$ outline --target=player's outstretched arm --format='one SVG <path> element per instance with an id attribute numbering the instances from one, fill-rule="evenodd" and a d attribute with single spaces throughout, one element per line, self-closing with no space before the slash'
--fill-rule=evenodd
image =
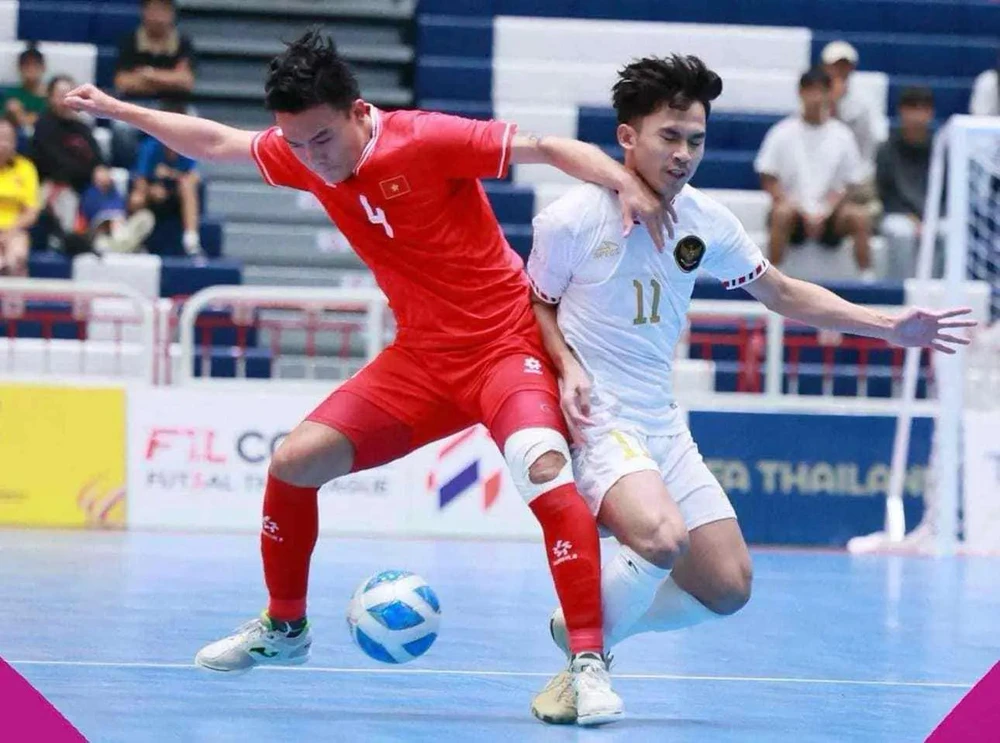
<path id="1" fill-rule="evenodd" d="M 160 111 L 125 102 L 105 93 L 91 83 L 76 88 L 67 95 L 65 102 L 72 109 L 88 113 L 96 117 L 112 118 L 135 126 L 158 140 L 171 149 L 196 160 L 209 161 L 252 161 L 251 146 L 255 133 L 237 129 L 209 120 L 175 113 Z"/>
<path id="2" fill-rule="evenodd" d="M 628 236 L 636 218 L 647 227 L 656 246 L 662 250 L 664 246 L 664 229 L 672 239 L 676 215 L 671 204 L 667 203 L 634 174 L 594 145 L 563 137 L 516 134 L 512 139 L 511 162 L 517 164 L 544 163 L 552 166 L 577 179 L 601 185 L 618 192 L 623 214 L 623 234 Z"/>
<path id="3" fill-rule="evenodd" d="M 947 354 L 953 354 L 958 346 L 969 345 L 969 338 L 952 334 L 952 330 L 975 327 L 976 321 L 963 318 L 972 312 L 968 307 L 939 311 L 910 308 L 898 315 L 887 315 L 847 301 L 828 290 L 815 284 L 786 276 L 772 265 L 756 280 L 745 287 L 749 293 L 773 311 L 791 319 L 816 327 L 883 339 L 895 345 L 909 347 L 930 347 Z"/>
<path id="4" fill-rule="evenodd" d="M 532 292 L 533 308 L 540 327 L 543 343 L 551 358 L 559 376 L 561 396 L 560 403 L 572 436 L 575 441 L 581 440 L 581 429 L 591 423 L 589 418 L 590 408 L 591 380 L 568 345 L 558 325 L 557 316 L 557 305 L 545 301 Z"/>

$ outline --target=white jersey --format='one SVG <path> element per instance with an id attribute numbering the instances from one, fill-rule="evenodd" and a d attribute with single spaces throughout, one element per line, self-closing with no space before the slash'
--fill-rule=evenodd
<path id="1" fill-rule="evenodd" d="M 664 252 L 658 252 L 647 230 L 637 226 L 626 240 L 622 235 L 622 214 L 616 193 L 593 184 L 578 185 L 534 218 L 534 244 L 526 269 L 535 292 L 544 300 L 558 304 L 558 324 L 567 341 L 593 380 L 592 408 L 594 420 L 623 420 L 648 433 L 670 433 L 683 429 L 685 423 L 674 401 L 671 376 L 677 341 L 684 328 L 698 269 L 703 270 L 723 281 L 726 288 L 742 287 L 758 278 L 769 267 L 766 259 L 729 209 L 693 187 L 685 186 L 674 202 L 678 220 L 673 241 L 668 239 Z"/>

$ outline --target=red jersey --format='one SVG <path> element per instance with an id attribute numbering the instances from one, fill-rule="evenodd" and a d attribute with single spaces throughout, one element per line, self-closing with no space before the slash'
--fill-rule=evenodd
<path id="1" fill-rule="evenodd" d="M 492 121 L 477 121 L 438 113 L 415 111 L 383 112 L 371 106 L 373 133 L 351 177 L 331 187 L 299 161 L 276 126 L 260 133 L 253 139 L 252 154 L 266 182 L 312 192 L 370 269 L 388 300 L 397 322 L 399 342 L 413 348 L 455 348 L 491 342 L 523 324 L 531 309 L 522 261 L 507 243 L 478 178 L 503 178 L 509 168 L 515 125 Z"/>

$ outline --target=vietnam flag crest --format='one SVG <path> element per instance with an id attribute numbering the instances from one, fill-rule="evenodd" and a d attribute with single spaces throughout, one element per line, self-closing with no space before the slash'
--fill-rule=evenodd
<path id="1" fill-rule="evenodd" d="M 383 196 L 387 199 L 392 199 L 410 192 L 410 187 L 405 177 L 400 175 L 389 179 L 384 180 L 379 183 Z"/>

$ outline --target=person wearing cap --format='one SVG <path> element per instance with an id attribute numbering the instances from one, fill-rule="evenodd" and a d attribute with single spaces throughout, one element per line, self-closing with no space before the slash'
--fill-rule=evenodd
<path id="1" fill-rule="evenodd" d="M 998 50 L 997 64 L 995 68 L 983 72 L 976 78 L 970 102 L 969 114 L 976 116 L 1000 116 L 1000 50 Z"/>
<path id="2" fill-rule="evenodd" d="M 832 114 L 847 125 L 855 136 L 861 156 L 866 163 L 873 164 L 878 143 L 876 120 L 878 114 L 855 86 L 851 86 L 851 78 L 858 65 L 859 56 L 855 47 L 847 41 L 838 40 L 828 43 L 821 52 L 821 60 L 824 68 L 831 79 Z"/>
<path id="3" fill-rule="evenodd" d="M 914 277 L 917 251 L 922 230 L 922 217 L 928 185 L 934 114 L 934 103 L 932 90 L 926 87 L 908 87 L 901 93 L 898 106 L 900 125 L 879 148 L 876 160 L 876 184 L 884 209 L 880 231 L 887 241 L 886 278 L 901 279 Z"/>

